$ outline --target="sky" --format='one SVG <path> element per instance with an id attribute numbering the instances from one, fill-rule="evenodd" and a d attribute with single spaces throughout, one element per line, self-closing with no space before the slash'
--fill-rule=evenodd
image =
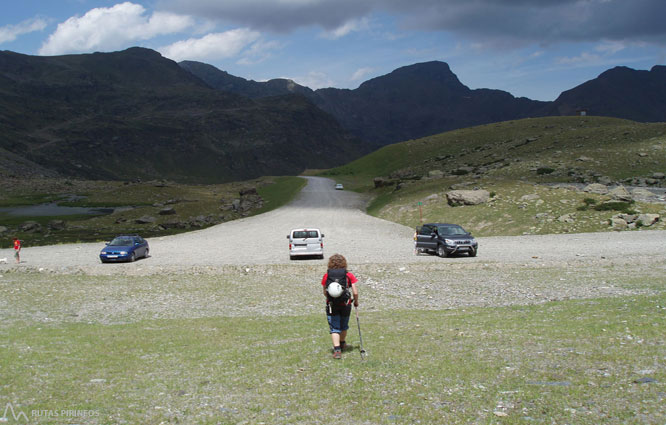
<path id="1" fill-rule="evenodd" d="M 286 77 L 313 89 L 328 87 L 356 89 L 363 82 L 411 64 L 436 60 L 448 63 L 461 82 L 472 89 L 487 88 L 503 90 L 535 100 L 554 101 L 561 92 L 575 87 L 618 65 L 645 71 L 666 63 L 666 0 L 154 0 L 150 1 L 78 0 L 0 0 L 0 49 L 31 55 L 46 56 L 116 51 L 135 46 L 150 48 L 175 61 L 192 60 L 210 64 L 233 75 L 257 81 Z"/>

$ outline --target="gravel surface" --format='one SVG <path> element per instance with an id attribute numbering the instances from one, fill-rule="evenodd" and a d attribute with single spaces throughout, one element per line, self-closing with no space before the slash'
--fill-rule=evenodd
<path id="1" fill-rule="evenodd" d="M 203 230 L 150 240 L 151 256 L 133 263 L 101 264 L 97 256 L 103 244 L 72 244 L 25 248 L 20 265 L 12 264 L 12 250 L 0 250 L 0 258 L 7 257 L 8 264 L 0 263 L 0 321 L 7 324 L 17 321 L 122 323 L 145 319 L 227 316 L 296 315 L 322 312 L 323 298 L 319 284 L 327 260 L 307 259 L 289 260 L 286 236 L 292 227 L 319 227 L 325 235 L 325 255 L 341 252 L 348 257 L 351 271 L 359 278 L 363 311 L 455 308 L 535 304 L 556 300 L 651 294 L 662 292 L 666 281 L 666 231 L 634 231 L 579 234 L 479 238 L 480 248 L 478 257 L 441 258 L 429 255 L 413 255 L 412 229 L 368 216 L 361 211 L 365 201 L 356 193 L 333 190 L 333 181 L 309 176 L 309 184 L 293 203 L 270 213 L 226 223 Z"/>
<path id="2" fill-rule="evenodd" d="M 325 235 L 324 244 L 326 256 L 339 252 L 346 256 L 352 265 L 371 264 L 456 263 L 469 264 L 554 263 L 590 261 L 625 260 L 656 262 L 666 260 L 666 231 L 636 231 L 478 238 L 479 254 L 475 259 L 464 256 L 444 259 L 428 255 L 415 256 L 413 250 L 412 229 L 401 225 L 372 217 L 361 211 L 366 202 L 360 195 L 347 191 L 335 191 L 333 180 L 307 176 L 308 184 L 297 198 L 289 205 L 268 213 L 221 224 L 202 230 L 171 236 L 150 239 L 151 256 L 133 263 L 117 264 L 100 264 L 98 255 L 103 243 L 70 244 L 36 247 L 30 247 L 30 240 L 25 241 L 21 265 L 14 264 L 12 248 L 0 250 L 0 259 L 7 258 L 7 264 L 0 263 L 0 271 L 10 269 L 34 269 L 68 273 L 81 272 L 88 274 L 149 274 L 205 267 L 218 267 L 228 265 L 325 265 L 326 260 L 289 260 L 286 236 L 293 227 L 318 227 Z"/>

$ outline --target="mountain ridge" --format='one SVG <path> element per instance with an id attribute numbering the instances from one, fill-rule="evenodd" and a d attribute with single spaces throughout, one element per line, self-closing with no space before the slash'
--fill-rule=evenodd
<path id="1" fill-rule="evenodd" d="M 365 81 L 355 89 L 324 88 L 313 90 L 288 80 L 278 79 L 265 82 L 249 82 L 237 76 L 233 87 L 226 88 L 236 93 L 253 98 L 290 92 L 297 92 L 304 95 L 320 108 L 334 116 L 343 127 L 375 147 L 439 133 L 450 130 L 501 121 L 531 117 L 573 115 L 583 110 L 592 115 L 622 118 L 642 122 L 655 122 L 666 121 L 666 66 L 656 65 L 647 71 L 623 67 L 616 67 L 603 72 L 597 77 L 562 93 L 553 101 L 540 101 L 514 96 L 508 92 L 491 88 L 470 89 L 462 83 L 445 62 L 429 61 L 401 67 L 387 74 Z M 219 81 L 210 83 L 213 87 L 220 88 Z"/>

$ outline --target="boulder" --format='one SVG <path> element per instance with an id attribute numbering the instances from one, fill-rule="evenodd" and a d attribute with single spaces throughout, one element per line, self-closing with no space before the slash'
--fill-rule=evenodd
<path id="1" fill-rule="evenodd" d="M 619 214 L 615 216 L 619 218 L 620 218 L 627 222 L 629 224 L 636 222 L 638 218 L 638 215 L 632 214 Z"/>
<path id="2" fill-rule="evenodd" d="M 520 201 L 524 202 L 529 201 L 535 201 L 540 199 L 540 196 L 537 194 L 526 194 L 528 195 L 523 195 L 520 199 Z"/>
<path id="3" fill-rule="evenodd" d="M 428 173 L 428 177 L 434 179 L 442 178 L 444 175 L 443 171 L 439 170 L 430 170 Z"/>
<path id="4" fill-rule="evenodd" d="M 166 229 L 184 229 L 188 227 L 188 223 L 175 220 L 177 221 L 171 221 L 163 223 L 161 226 Z"/>
<path id="5" fill-rule="evenodd" d="M 0 226 L 0 234 L 3 234 L 9 231 L 9 229 L 5 226 Z"/>
<path id="6" fill-rule="evenodd" d="M 63 230 L 66 228 L 66 224 L 64 220 L 51 220 L 48 224 L 48 228 L 51 230 L 58 231 Z"/>
<path id="7" fill-rule="evenodd" d="M 633 197 L 629 192 L 624 186 L 621 185 L 614 188 L 608 192 L 608 195 L 612 197 L 613 200 L 625 202 L 629 202 L 633 201 Z"/>
<path id="8" fill-rule="evenodd" d="M 474 167 L 464 166 L 462 167 L 460 167 L 452 171 L 452 174 L 457 175 L 464 175 L 472 173 L 474 171 Z"/>
<path id="9" fill-rule="evenodd" d="M 627 229 L 628 225 L 626 221 L 619 217 L 613 216 L 610 220 L 610 224 L 614 231 L 615 230 L 623 230 Z"/>
<path id="10" fill-rule="evenodd" d="M 652 178 L 654 179 L 661 180 L 665 179 L 665 174 L 662 172 L 656 172 L 652 174 Z"/>
<path id="11" fill-rule="evenodd" d="M 255 187 L 251 187 L 249 188 L 245 188 L 239 191 L 239 193 L 241 197 L 248 196 L 258 196 L 258 193 Z"/>
<path id="12" fill-rule="evenodd" d="M 648 201 L 655 200 L 659 197 L 655 194 L 655 193 L 647 189 L 641 188 L 636 188 L 631 191 L 632 197 L 635 199 Z"/>
<path id="13" fill-rule="evenodd" d="M 375 188 L 379 188 L 388 186 L 392 186 L 396 184 L 396 181 L 392 180 L 390 180 L 380 177 L 375 177 L 373 180 Z"/>
<path id="14" fill-rule="evenodd" d="M 176 214 L 176 210 L 172 207 L 168 206 L 170 207 L 165 207 L 160 210 L 158 214 L 161 215 L 174 215 Z"/>
<path id="15" fill-rule="evenodd" d="M 557 218 L 558 221 L 564 223 L 574 223 L 575 221 L 575 215 L 572 213 L 567 213 L 569 214 L 565 214 Z"/>
<path id="16" fill-rule="evenodd" d="M 608 194 L 609 190 L 608 187 L 603 184 L 598 183 L 594 183 L 588 185 L 583 188 L 584 193 L 585 192 L 603 195 Z"/>
<path id="17" fill-rule="evenodd" d="M 155 222 L 156 220 L 156 218 L 151 216 L 143 216 L 135 220 L 135 223 L 138 224 L 151 224 Z"/>
<path id="18" fill-rule="evenodd" d="M 490 198 L 490 193 L 485 190 L 454 190 L 446 193 L 447 198 L 447 202 L 452 206 L 469 205 L 476 205 L 488 202 Z"/>
<path id="19" fill-rule="evenodd" d="M 636 222 L 643 226 L 647 227 L 651 226 L 660 220 L 660 215 L 658 214 L 641 214 L 637 216 Z"/>
<path id="20" fill-rule="evenodd" d="M 27 221 L 25 222 L 19 226 L 19 230 L 21 231 L 30 233 L 35 232 L 41 232 L 42 228 L 42 226 L 38 223 L 34 221 Z"/>

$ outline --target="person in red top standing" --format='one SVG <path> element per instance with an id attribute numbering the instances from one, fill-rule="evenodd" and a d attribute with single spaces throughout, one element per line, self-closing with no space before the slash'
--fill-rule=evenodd
<path id="1" fill-rule="evenodd" d="M 344 256 L 337 254 L 333 254 L 329 259 L 327 273 L 323 276 L 322 281 L 323 292 L 326 299 L 326 313 L 333 345 L 333 357 L 340 360 L 342 351 L 346 347 L 346 337 L 351 310 L 352 303 L 357 307 L 359 303 L 358 299 L 357 278 L 351 273 L 347 271 L 347 262 Z M 348 292 L 351 288 L 351 294 Z"/>
<path id="2" fill-rule="evenodd" d="M 17 263 L 20 263 L 20 258 L 21 242 L 18 238 L 14 238 L 14 256 L 16 260 Z"/>

